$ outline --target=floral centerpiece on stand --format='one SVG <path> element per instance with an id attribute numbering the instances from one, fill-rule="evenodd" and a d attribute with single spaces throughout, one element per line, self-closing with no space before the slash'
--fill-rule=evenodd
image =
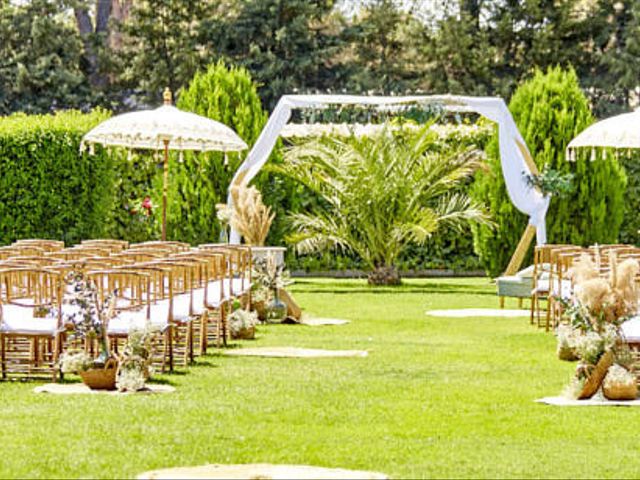
<path id="1" fill-rule="evenodd" d="M 274 256 L 271 253 L 262 259 L 256 259 L 253 263 L 253 267 L 252 278 L 254 282 L 252 289 L 252 297 L 254 305 L 261 299 L 264 303 L 264 314 L 266 322 L 277 323 L 281 322 L 287 317 L 287 307 L 280 299 L 280 291 L 284 289 L 291 284 L 290 276 L 288 271 L 283 264 L 278 264 Z"/>
<path id="2" fill-rule="evenodd" d="M 571 272 L 574 284 L 574 298 L 570 300 L 558 299 L 564 307 L 565 313 L 570 320 L 570 327 L 564 327 L 558 333 L 558 353 L 570 349 L 572 354 L 566 357 L 574 357 L 579 360 L 574 377 L 566 393 L 573 398 L 582 399 L 590 398 L 599 391 L 605 380 L 604 395 L 610 399 L 634 399 L 637 394 L 636 380 L 630 370 L 633 360 L 628 345 L 622 335 L 620 326 L 638 312 L 638 294 L 635 282 L 635 275 L 640 271 L 640 266 L 636 260 L 628 259 L 618 264 L 616 254 L 612 251 L 610 259 L 611 270 L 608 278 L 601 278 L 599 266 L 593 263 L 589 256 L 584 255 Z"/>

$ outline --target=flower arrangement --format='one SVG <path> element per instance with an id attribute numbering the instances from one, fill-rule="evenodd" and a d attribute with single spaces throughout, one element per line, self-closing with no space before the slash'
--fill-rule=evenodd
<path id="1" fill-rule="evenodd" d="M 580 336 L 577 331 L 568 325 L 559 325 L 556 331 L 557 339 L 557 354 L 559 359 L 569 361 L 573 361 L 578 359 L 577 346 Z"/>
<path id="2" fill-rule="evenodd" d="M 282 289 L 291 284 L 290 274 L 283 264 L 278 265 L 273 254 L 269 254 L 264 258 L 255 260 L 253 263 L 252 277 L 258 287 L 270 291 L 277 289 Z"/>
<path id="3" fill-rule="evenodd" d="M 149 323 L 142 329 L 138 328 L 130 329 L 127 340 L 122 352 L 118 357 L 119 363 L 118 371 L 116 377 L 116 387 L 121 391 L 128 391 L 133 392 L 144 390 L 148 379 L 152 373 L 152 339 L 158 330 Z"/>
<path id="4" fill-rule="evenodd" d="M 68 309 L 63 315 L 64 322 L 72 328 L 71 340 L 96 340 L 100 348 L 100 354 L 94 361 L 94 367 L 103 367 L 110 356 L 107 338 L 107 329 L 108 323 L 115 313 L 115 295 L 109 295 L 103 299 L 99 298 L 97 286 L 81 272 L 71 272 L 65 277 L 65 281 L 69 287 L 65 299 L 72 308 Z"/>
<path id="5" fill-rule="evenodd" d="M 220 240 L 222 242 L 227 242 L 228 238 L 228 229 L 231 222 L 232 217 L 233 213 L 232 209 L 226 204 L 219 203 L 221 204 L 216 204 L 216 214 L 217 218 L 221 225 Z"/>
<path id="6" fill-rule="evenodd" d="M 261 194 L 255 187 L 237 186 L 231 188 L 231 194 L 233 201 L 233 209 L 229 218 L 230 223 L 244 238 L 246 243 L 255 246 L 263 246 L 267 237 L 270 227 L 275 217 L 275 215 L 270 208 L 263 203 Z"/>
<path id="7" fill-rule="evenodd" d="M 558 330 L 558 351 L 570 347 L 579 361 L 572 383 L 567 393 L 577 398 L 589 398 L 598 390 L 613 364 L 625 370 L 632 362 L 628 346 L 622 337 L 620 326 L 637 312 L 638 294 L 635 283 L 635 275 L 640 271 L 640 266 L 636 260 L 628 259 L 618 264 L 614 251 L 610 257 L 611 269 L 609 278 L 600 277 L 598 268 L 587 255 L 583 256 L 570 273 L 575 285 L 575 292 L 573 300 L 556 299 L 563 305 L 571 325 Z M 612 378 L 620 378 L 621 373 L 615 369 Z"/>
<path id="8" fill-rule="evenodd" d="M 541 172 L 535 175 L 523 172 L 524 180 L 530 188 L 537 188 L 544 196 L 555 195 L 561 198 L 571 194 L 574 188 L 573 183 L 574 174 L 568 173 L 564 174 L 549 167 L 546 163 Z"/>
<path id="9" fill-rule="evenodd" d="M 83 351 L 73 350 L 62 353 L 60 360 L 60 368 L 63 373 L 77 373 L 86 371 L 93 367 L 95 359 Z"/>
<path id="10" fill-rule="evenodd" d="M 234 310 L 229 317 L 229 326 L 232 338 L 251 339 L 255 337 L 255 329 L 259 321 L 257 312 L 247 310 L 240 308 Z"/>

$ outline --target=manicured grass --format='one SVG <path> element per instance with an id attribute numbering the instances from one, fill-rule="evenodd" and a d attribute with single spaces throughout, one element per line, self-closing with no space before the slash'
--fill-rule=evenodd
<path id="1" fill-rule="evenodd" d="M 183 373 L 161 377 L 179 390 L 169 395 L 116 397 L 98 396 L 61 397 L 32 394 L 34 383 L 13 382 L 0 384 L 0 477 L 130 477 L 149 469 L 210 463 L 289 463 L 381 471 L 395 477 L 637 477 L 640 470 L 639 440 L 640 408 L 560 408 L 534 404 L 535 398 L 560 393 L 574 366 L 555 359 L 553 336 L 529 325 L 526 319 L 482 318 L 459 319 L 427 317 L 427 309 L 497 307 L 493 286 L 485 279 L 408 280 L 401 288 L 370 289 L 363 281 L 300 280 L 292 291 L 306 311 L 316 316 L 337 317 L 353 320 L 350 325 L 329 327 L 279 326 L 263 327 L 251 346 L 275 345 L 341 349 L 368 349 L 368 358 L 310 359 L 268 359 L 207 356 Z"/>

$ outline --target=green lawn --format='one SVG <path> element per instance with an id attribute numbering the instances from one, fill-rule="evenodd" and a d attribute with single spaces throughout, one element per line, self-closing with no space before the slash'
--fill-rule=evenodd
<path id="1" fill-rule="evenodd" d="M 452 319 L 427 317 L 426 309 L 498 306 L 493 287 L 486 279 L 407 280 L 401 288 L 371 289 L 362 281 L 299 280 L 292 290 L 308 314 L 351 319 L 350 325 L 329 327 L 273 326 L 260 328 L 258 340 L 244 344 L 370 350 L 368 358 L 310 359 L 268 359 L 207 356 L 185 372 L 161 377 L 178 389 L 171 395 L 121 397 L 93 396 L 58 397 L 32 394 L 34 382 L 0 383 L 0 477 L 133 477 L 145 470 L 182 465 L 267 462 L 374 470 L 396 477 L 637 477 L 640 470 L 640 408 L 560 408 L 534 404 L 534 398 L 560 393 L 574 366 L 556 360 L 553 336 L 529 325 L 527 319 Z"/>

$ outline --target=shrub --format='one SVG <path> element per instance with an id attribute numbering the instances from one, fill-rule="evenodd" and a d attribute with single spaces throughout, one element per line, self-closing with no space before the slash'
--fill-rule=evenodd
<path id="1" fill-rule="evenodd" d="M 87 238 L 103 236 L 108 233 L 114 201 L 114 159 L 100 148 L 95 156 L 79 153 L 79 144 L 84 133 L 108 117 L 108 112 L 96 111 L 89 114 L 70 111 L 51 115 L 41 115 L 29 116 L 18 114 L 0 119 L 0 242 L 7 243 L 23 238 L 40 237 L 63 240 L 69 244 Z"/>
<path id="2" fill-rule="evenodd" d="M 196 244 L 218 240 L 220 229 L 215 207 L 216 203 L 225 203 L 229 184 L 235 172 L 248 152 L 224 154 L 220 152 L 198 153 L 185 152 L 183 162 L 175 162 L 175 154 L 170 163 L 170 182 L 167 218 L 167 229 L 169 237 Z M 266 122 L 266 116 L 256 91 L 256 87 L 247 71 L 243 68 L 227 67 L 222 61 L 210 66 L 207 71 L 196 74 L 187 88 L 180 94 L 177 104 L 179 108 L 205 116 L 229 126 L 251 147 L 257 138 Z"/>
<path id="3" fill-rule="evenodd" d="M 593 121 L 586 98 L 580 89 L 575 71 L 553 68 L 546 72 L 536 71 L 533 78 L 518 87 L 508 106 L 539 168 L 547 164 L 556 171 L 574 174 L 574 192 L 564 199 L 552 199 L 547 216 L 547 234 L 549 243 L 572 243 L 576 244 L 607 243 L 616 241 L 622 220 L 624 204 L 623 199 L 626 183 L 626 177 L 623 169 L 613 156 L 590 162 L 591 152 L 580 152 L 574 163 L 564 160 L 567 143 Z M 500 166 L 497 137 L 487 147 L 489 161 L 487 170 L 478 174 L 472 190 L 473 197 L 488 205 L 492 218 L 497 224 L 497 230 L 491 231 L 482 226 L 474 229 L 475 248 L 488 274 L 495 277 L 504 271 L 529 220 L 514 207 L 508 197 Z"/>

